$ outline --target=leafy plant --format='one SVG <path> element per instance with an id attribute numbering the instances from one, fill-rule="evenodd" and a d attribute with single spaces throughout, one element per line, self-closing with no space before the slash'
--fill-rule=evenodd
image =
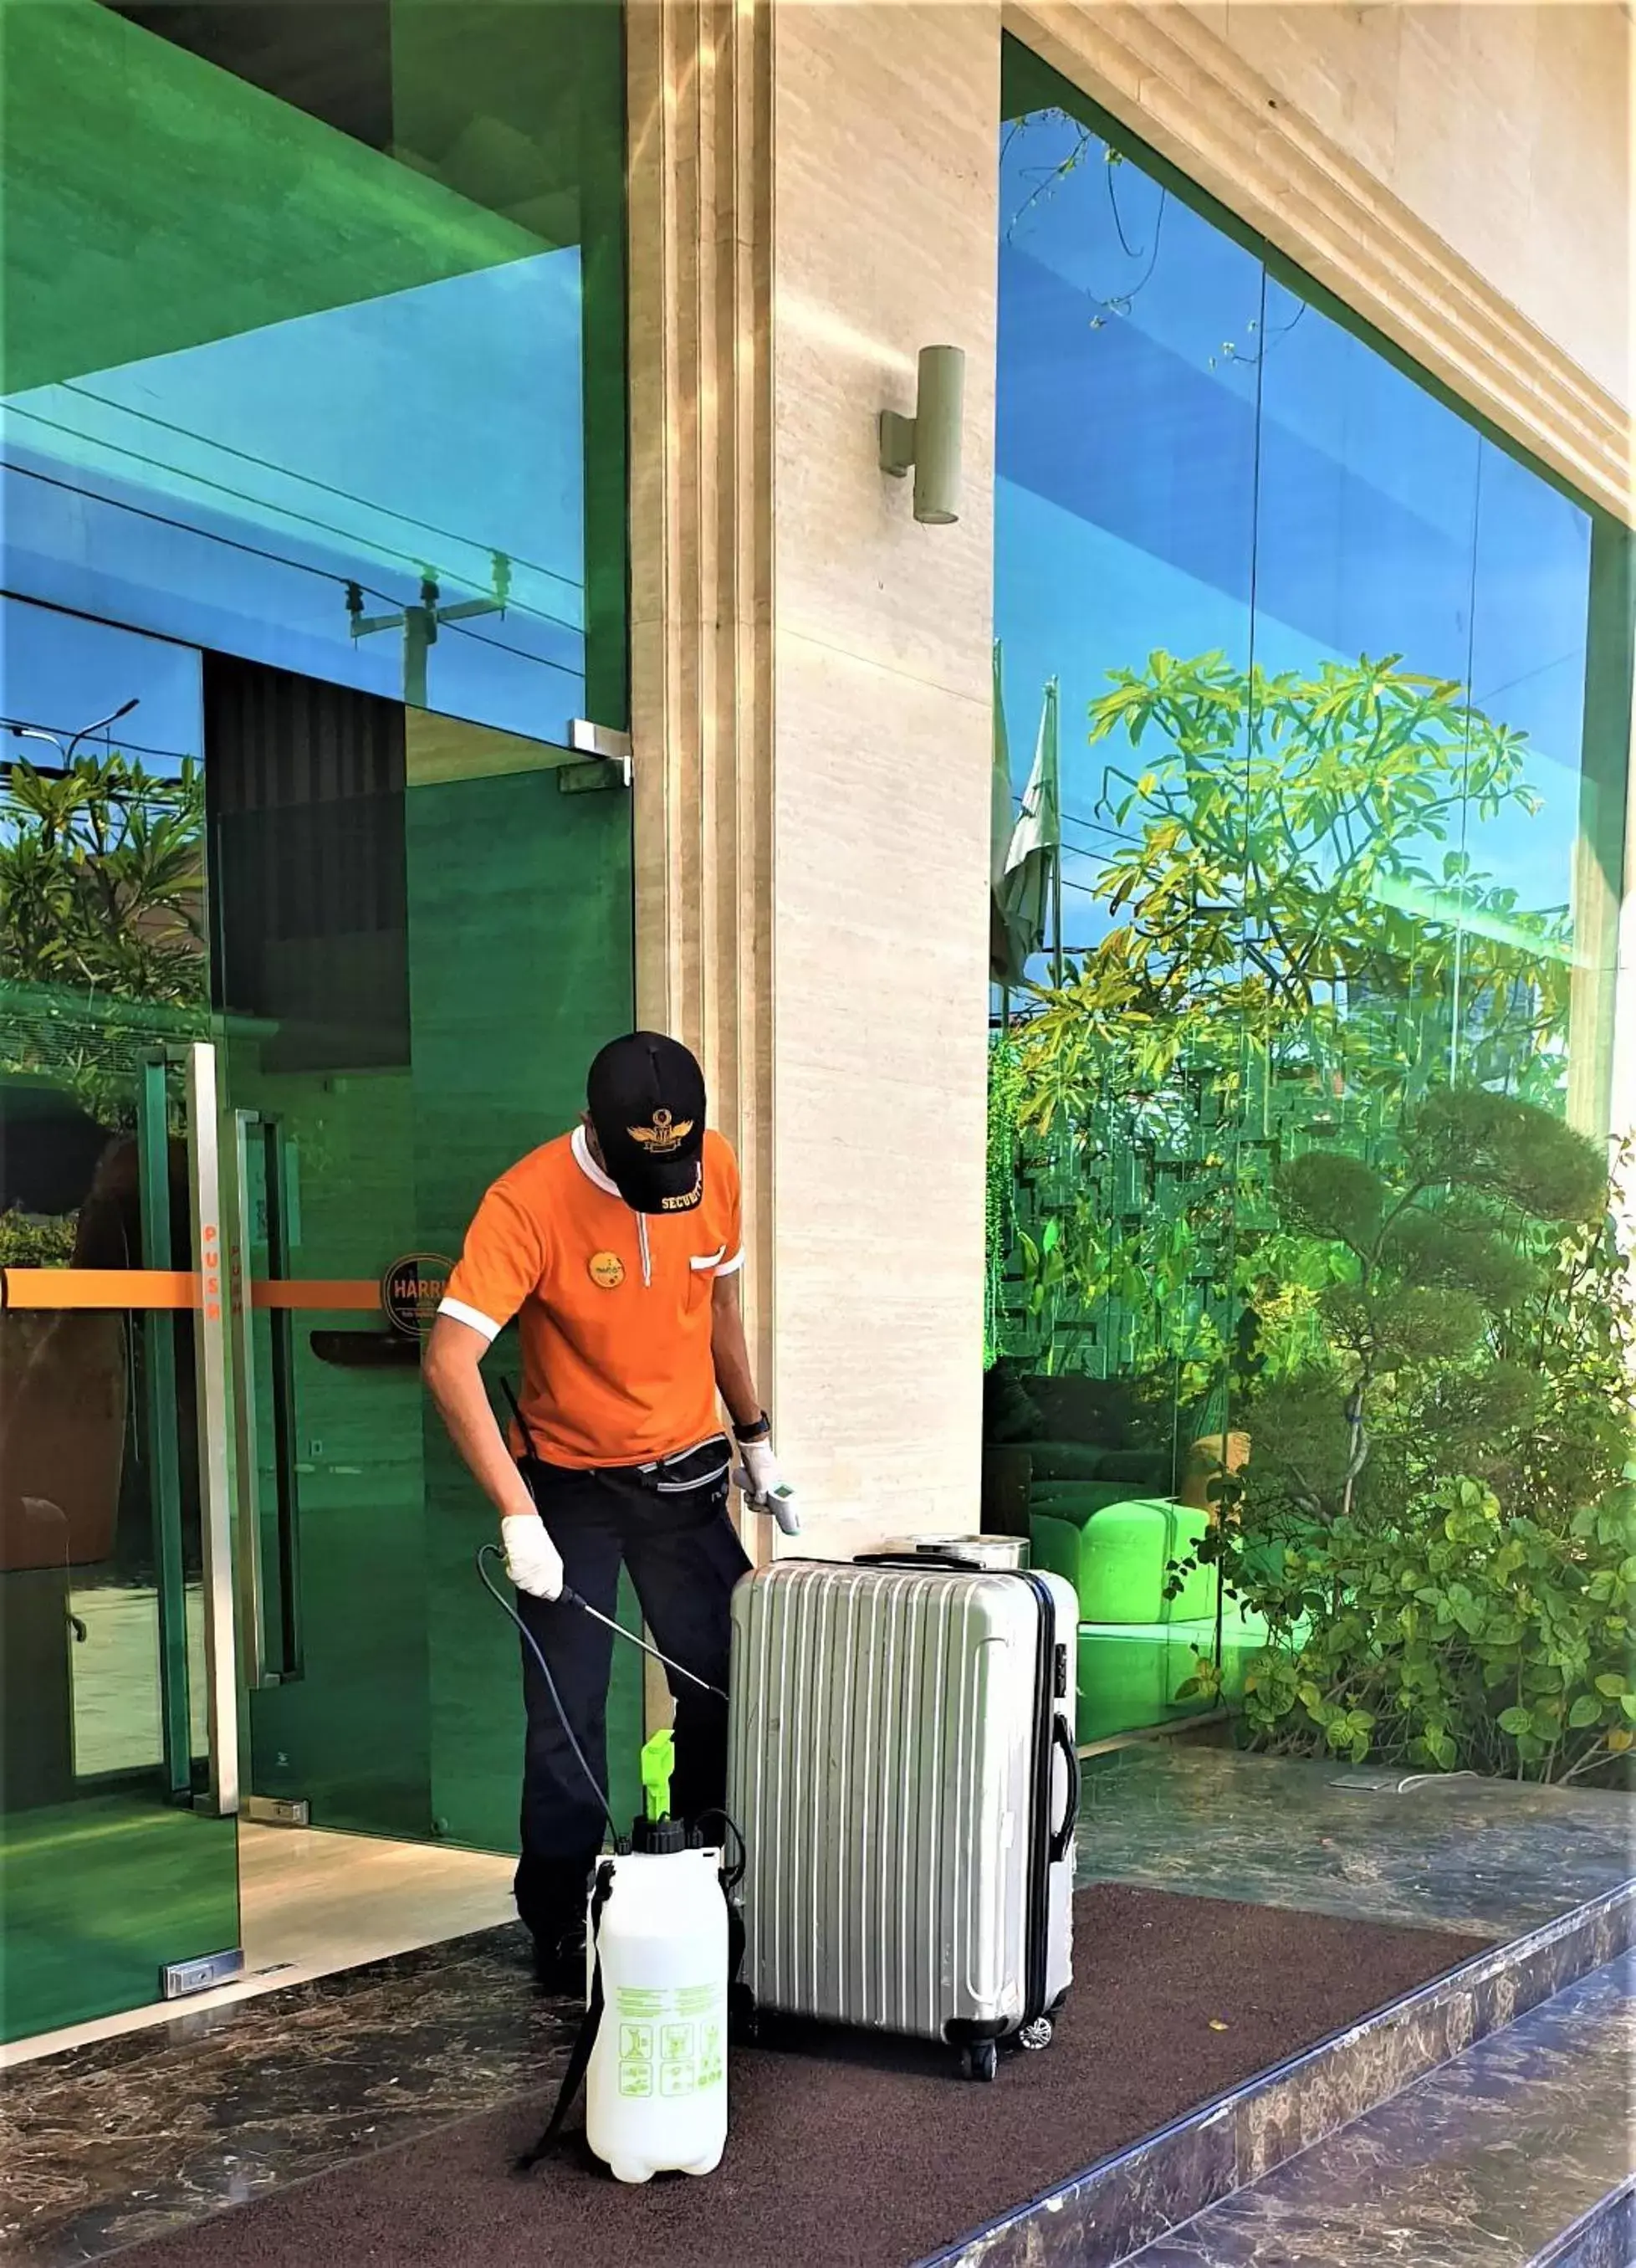
<path id="1" fill-rule="evenodd" d="M 48 1074 L 111 1124 L 126 1113 L 128 1081 L 114 1064 L 101 1020 L 113 1003 L 139 1004 L 147 1015 L 158 1011 L 170 1032 L 202 1027 L 208 1010 L 208 970 L 204 936 L 204 788 L 199 767 L 187 759 L 176 777 L 159 777 L 121 754 L 78 756 L 61 776 L 14 762 L 0 804 L 0 981 L 9 995 L 0 1058 L 6 1069 Z"/>
<path id="2" fill-rule="evenodd" d="M 1603 1504 L 1583 1506 L 1563 1534 L 1522 1513 L 1505 1517 L 1493 1491 L 1468 1478 L 1443 1482 L 1412 1501 L 1401 1520 L 1345 1514 L 1244 1588 L 1284 1633 L 1246 1672 L 1242 1719 L 1254 1744 L 1280 1754 L 1328 1753 L 1432 1770 L 1471 1769 L 1549 1780 L 1574 1780 L 1616 1762 L 1636 1745 L 1636 1675 L 1632 1675 L 1631 1618 L 1636 1591 L 1636 1491 L 1624 1486 Z"/>
<path id="3" fill-rule="evenodd" d="M 76 1221 L 72 1215 L 41 1219 L 26 1215 L 14 1206 L 0 1211 L 0 1267 L 66 1267 L 70 1263 L 74 1249 Z"/>
<path id="4" fill-rule="evenodd" d="M 1402 670 L 1398 656 L 1324 665 L 1315 677 L 1237 669 L 1217 652 L 1183 661 L 1157 651 L 1143 672 L 1114 672 L 1113 689 L 1091 707 L 1091 743 L 1125 735 L 1133 767 L 1109 764 L 1096 814 L 1116 836 L 1096 880 L 1112 925 L 1060 990 L 1043 990 L 1023 1041 L 1031 1122 L 1043 1127 L 1104 1084 L 1108 1045 L 1119 1050 L 1125 1092 L 1153 1090 L 1193 1057 L 1219 1071 L 1217 1090 L 1255 1109 L 1258 1082 L 1297 1070 L 1332 1095 L 1335 1080 L 1415 1101 L 1458 1049 L 1464 1079 L 1507 1083 L 1540 1051 L 1559 1050 L 1566 1023 L 1571 963 L 1565 909 L 1525 911 L 1457 845 L 1468 812 L 1487 821 L 1508 806 L 1531 817 L 1540 806 L 1523 778 L 1527 739 L 1470 706 L 1457 685 Z M 1254 1051 L 1244 1071 L 1234 1060 L 1245 1040 Z"/>
<path id="5" fill-rule="evenodd" d="M 118 754 L 77 757 L 62 777 L 37 770 L 23 761 L 13 763 L 0 817 L 0 977 L 37 985 L 59 985 L 180 1006 L 198 1001 L 203 986 L 203 783 L 196 763 L 186 759 L 177 779 L 162 779 Z"/>
<path id="6" fill-rule="evenodd" d="M 1326 1333 L 1319 1359 L 1251 1389 L 1243 1416 L 1254 1444 L 1248 1465 L 1220 1490 L 1221 1521 L 1199 1552 L 1270 1626 L 1273 1641 L 1247 1679 L 1242 1719 L 1252 1741 L 1284 1753 L 1333 1750 L 1420 1765 L 1574 1778 L 1621 1757 L 1636 1717 L 1629 1610 L 1636 1569 L 1636 1493 L 1625 1478 L 1636 1445 L 1636 1294 L 1611 1220 L 1608 1177 L 1597 1148 L 1533 1106 L 1479 1090 L 1432 1096 L 1407 1123 L 1393 1167 L 1378 1171 L 1344 1153 L 1308 1153 L 1277 1177 L 1286 1216 L 1340 1256 L 1335 1278 L 1316 1302 Z"/>
<path id="7" fill-rule="evenodd" d="M 1478 1088 L 1432 1094 L 1404 1125 L 1394 1167 L 1380 1170 L 1346 1152 L 1311 1151 L 1284 1166 L 1274 1180 L 1286 1225 L 1339 1248 L 1341 1264 L 1315 1302 L 1327 1338 L 1323 1358 L 1291 1381 L 1287 1405 L 1304 1394 L 1333 1402 L 1337 1425 L 1325 1447 L 1321 1415 L 1306 1431 L 1318 1452 L 1304 1469 L 1274 1444 L 1272 1458 L 1292 1502 L 1307 1516 L 1327 1521 L 1346 1514 L 1371 1450 L 1369 1419 L 1376 1397 L 1385 1396 L 1395 1482 L 1413 1486 L 1427 1457 L 1460 1456 L 1466 1470 L 1494 1437 L 1531 1426 L 1540 1403 L 1535 1376 L 1500 1348 L 1500 1320 L 1542 1292 L 1541 1268 L 1528 1244 L 1540 1245 L 1542 1231 L 1562 1235 L 1606 1216 L 1607 1174 L 1596 1147 L 1538 1107 Z"/>
<path id="8" fill-rule="evenodd" d="M 1155 652 L 1091 708 L 1091 739 L 1130 752 L 1110 764 L 1096 815 L 1111 843 L 1094 875 L 1093 945 L 1057 986 L 1039 986 L 1009 1038 L 1006 1139 L 1018 1191 L 1002 1344 L 1052 1368 L 1059 1343 L 1209 1432 L 1225 1400 L 1253 1444 L 1248 1464 L 1213 1484 L 1219 1513 L 1199 1550 L 1272 1632 L 1238 1711 L 1248 1737 L 1270 1749 L 1564 1779 L 1620 1768 L 1636 1737 L 1629 1625 L 1636 1532 L 1628 1470 L 1636 1445 L 1636 1297 L 1610 1213 L 1605 1159 L 1562 1124 L 1572 966 L 1566 909 L 1522 905 L 1464 847 L 1472 825 L 1540 808 L 1525 777 L 1527 741 L 1393 656 L 1277 674 Z M 1217 1692 L 1220 1669 L 1201 1660 L 1190 1690 Z"/>
<path id="9" fill-rule="evenodd" d="M 1005 1257 L 1016 1240 L 1016 1114 L 1021 1094 L 1021 1076 L 1015 1046 L 1009 1034 L 997 1034 L 991 1039 L 988 1066 L 986 1163 L 984 1367 L 990 1370 L 1001 1354 L 1003 1329 Z"/>

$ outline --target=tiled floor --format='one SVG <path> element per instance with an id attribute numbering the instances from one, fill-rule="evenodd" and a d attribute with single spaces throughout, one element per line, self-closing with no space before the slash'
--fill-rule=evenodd
<path id="1" fill-rule="evenodd" d="M 530 1993 L 525 1939 L 515 1928 L 417 1953 L 351 1974 L 319 1972 L 505 1918 L 510 1862 L 458 1852 L 273 1829 L 245 1829 L 246 1949 L 259 1977 L 135 2036 L 104 2038 L 17 2070 L 0 2083 L 5 2242 L 18 2259 L 58 2268 L 209 2209 L 502 2101 L 541 2079 L 563 2051 L 563 2016 Z M 1633 1804 L 1620 1798 L 1452 1780 L 1400 1789 L 1365 1773 L 1234 1755 L 1226 1749 L 1143 1746 L 1089 1760 L 1080 1841 L 1082 1876 L 1508 1939 L 1630 1876 Z M 317 1975 L 248 2009 L 233 1999 Z"/>
<path id="2" fill-rule="evenodd" d="M 1079 1837 L 1080 1876 L 1503 1938 L 1515 1936 L 1636 1875 L 1636 1798 L 1456 1776 L 1397 1776 L 1322 1763 L 1291 1762 L 1201 1746 L 1144 1743 L 1086 1760 Z"/>
<path id="3" fill-rule="evenodd" d="M 186 2017 L 285 1986 L 508 1921 L 514 1915 L 510 1889 L 514 1861 L 503 1856 L 328 1832 L 260 1826 L 239 1822 L 240 1933 L 246 1968 L 242 1979 L 186 2002 Z M 177 2004 L 161 2004 L 0 2046 L 0 2068 L 178 2018 Z"/>
<path id="4" fill-rule="evenodd" d="M 196 2007 L 149 2030 L 99 2042 L 27 2065 L 0 2078 L 0 2259 L 35 2268 L 65 2268 L 388 2145 L 515 2095 L 561 2065 L 569 2034 L 561 2008 L 532 1992 L 525 1933 L 517 1926 L 303 1984 L 247 2005 Z"/>

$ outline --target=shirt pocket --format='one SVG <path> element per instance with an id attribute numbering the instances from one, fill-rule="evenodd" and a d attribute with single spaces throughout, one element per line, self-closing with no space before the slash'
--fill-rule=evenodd
<path id="1" fill-rule="evenodd" d="M 689 1313 L 710 1299 L 717 1271 L 727 1256 L 727 1247 L 723 1244 L 714 1251 L 691 1255 L 688 1263 L 689 1273 L 686 1302 Z"/>

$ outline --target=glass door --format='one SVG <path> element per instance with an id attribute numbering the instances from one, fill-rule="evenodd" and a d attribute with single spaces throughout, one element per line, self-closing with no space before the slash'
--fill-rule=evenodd
<path id="1" fill-rule="evenodd" d="M 203 931 L 204 821 L 198 763 L 198 656 L 120 631 L 7 602 L 0 613 L 6 752 L 0 777 L 0 2030 L 15 2038 L 194 1987 L 238 1966 L 238 1726 L 231 1623 L 227 1346 L 216 1084 Z M 125 735 L 98 714 L 129 713 Z"/>
<path id="2" fill-rule="evenodd" d="M 230 1089 L 232 1270 L 246 1290 L 235 1305 L 241 1624 L 249 1697 L 248 1810 L 260 1819 L 504 1850 L 515 1847 L 521 1738 L 516 1640 L 476 1581 L 472 1561 L 493 1516 L 456 1459 L 420 1388 L 420 1344 L 445 1273 L 485 1187 L 518 1157 L 575 1122 L 591 1055 L 631 1017 L 629 800 L 616 766 L 578 761 L 564 748 L 265 667 L 210 656 L 204 678 L 214 963 Z M 640 1656 L 622 1648 L 610 1703 L 617 1801 L 634 1808 L 642 1707 Z M 517 1354 L 507 1333 L 487 1364 L 495 1399 Z"/>

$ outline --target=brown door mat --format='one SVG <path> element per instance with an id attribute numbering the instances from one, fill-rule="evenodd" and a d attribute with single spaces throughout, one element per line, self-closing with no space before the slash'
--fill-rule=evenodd
<path id="1" fill-rule="evenodd" d="M 962 2082 L 945 2048 L 811 2029 L 734 2055 L 728 2154 L 716 2174 L 621 2189 L 592 2163 L 577 2132 L 559 2156 L 523 2178 L 510 2170 L 515 2155 L 536 2139 L 550 2103 L 547 2088 L 121 2254 L 121 2268 L 538 2268 L 560 2262 L 591 2268 L 808 2268 L 910 2262 L 1458 1963 L 1486 1940 L 1122 1886 L 1096 1885 L 1075 1896 L 1075 1986 L 1045 2052 L 1007 2054 L 995 2083 Z"/>

